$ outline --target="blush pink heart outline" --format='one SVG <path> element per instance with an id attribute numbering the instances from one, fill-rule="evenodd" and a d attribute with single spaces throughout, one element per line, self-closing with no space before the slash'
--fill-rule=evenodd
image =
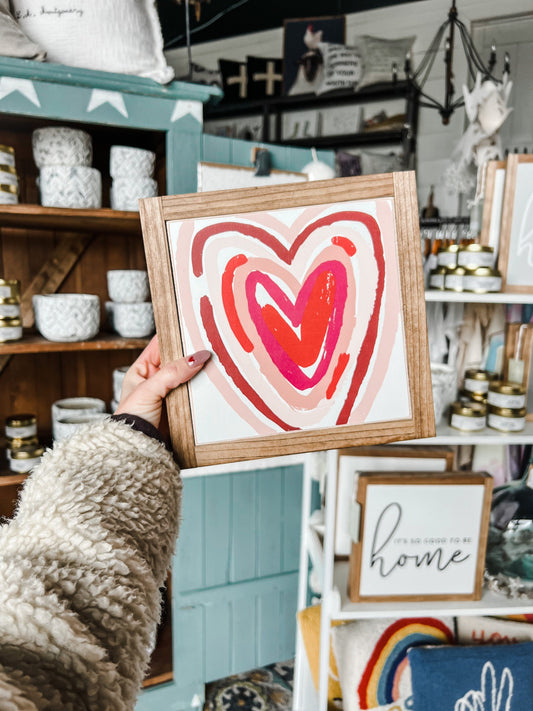
<path id="1" fill-rule="evenodd" d="M 213 237 L 231 231 L 257 240 L 270 249 L 281 260 L 290 266 L 300 247 L 313 232 L 323 226 L 329 226 L 339 221 L 359 222 L 364 225 L 369 232 L 375 261 L 377 268 L 377 283 L 374 303 L 360 350 L 357 356 L 352 378 L 347 395 L 337 418 L 336 424 L 347 424 L 355 400 L 368 370 L 373 350 L 377 339 L 379 320 L 385 284 L 385 260 L 380 228 L 375 218 L 364 212 L 347 210 L 336 212 L 311 222 L 301 231 L 289 248 L 282 245 L 277 238 L 264 229 L 255 225 L 235 221 L 219 222 L 200 229 L 194 236 L 191 251 L 192 270 L 195 277 L 200 277 L 203 273 L 203 251 L 207 241 Z M 257 394 L 238 369 L 224 345 L 222 338 L 215 322 L 212 304 L 208 296 L 204 295 L 200 300 L 200 315 L 205 331 L 213 349 L 227 373 L 241 393 L 252 403 L 257 410 L 282 429 L 288 431 L 300 429 L 285 422 L 275 414 Z"/>

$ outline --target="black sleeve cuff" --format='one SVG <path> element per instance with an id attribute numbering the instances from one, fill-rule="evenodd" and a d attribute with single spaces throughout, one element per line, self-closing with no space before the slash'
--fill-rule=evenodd
<path id="1" fill-rule="evenodd" d="M 124 422 L 129 425 L 134 429 L 162 443 L 170 451 L 172 451 L 168 443 L 164 439 L 158 429 L 152 424 L 141 417 L 125 413 L 111 415 L 110 419 L 116 421 Z"/>

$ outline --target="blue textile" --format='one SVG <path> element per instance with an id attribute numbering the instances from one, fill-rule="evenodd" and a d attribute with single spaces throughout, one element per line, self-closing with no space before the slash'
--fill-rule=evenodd
<path id="1" fill-rule="evenodd" d="M 415 711 L 533 711 L 533 641 L 524 643 L 491 645 L 420 647 L 409 650 L 408 657 L 412 675 L 412 686 Z"/>

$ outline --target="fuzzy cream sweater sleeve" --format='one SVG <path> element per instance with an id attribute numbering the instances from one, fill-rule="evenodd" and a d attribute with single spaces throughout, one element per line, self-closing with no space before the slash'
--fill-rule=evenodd
<path id="1" fill-rule="evenodd" d="M 14 519 L 0 527 L 0 711 L 120 711 L 133 709 L 153 644 L 160 613 L 160 588 L 169 566 L 178 531 L 181 496 L 181 480 L 174 461 L 164 445 L 121 422 L 107 421 L 84 427 L 66 441 L 55 444 L 27 480 Z"/>

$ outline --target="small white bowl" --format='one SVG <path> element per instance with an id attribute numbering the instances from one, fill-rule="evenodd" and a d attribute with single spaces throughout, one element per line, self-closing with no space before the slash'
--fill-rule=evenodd
<path id="1" fill-rule="evenodd" d="M 146 270 L 127 269 L 123 270 L 111 270 L 107 271 L 107 283 L 109 296 L 112 301 L 125 303 L 142 302 L 149 300 L 150 294 L 148 275 Z"/>
<path id="2" fill-rule="evenodd" d="M 38 168 L 52 165 L 75 166 L 90 166 L 92 162 L 92 140 L 90 135 L 84 131 L 67 127 L 52 126 L 36 129 L 32 134 L 32 143 L 34 160 Z"/>
<path id="3" fill-rule="evenodd" d="M 128 338 L 142 338 L 147 337 L 153 334 L 155 330 L 155 325 L 152 302 L 123 303 L 117 302 L 112 302 L 114 329 L 121 337 Z"/>
<path id="4" fill-rule="evenodd" d="M 141 176 L 152 178 L 154 173 L 156 156 L 154 152 L 145 149 L 119 145 L 112 145 L 110 151 L 110 174 L 112 178 L 128 178 L 132 175 Z"/>
<path id="5" fill-rule="evenodd" d="M 97 421 L 100 421 L 109 417 L 110 415 L 104 412 L 89 412 L 91 413 L 78 414 L 60 418 L 53 422 L 53 440 L 58 441 L 65 439 L 76 431 L 80 427 L 85 424 Z"/>
<path id="6" fill-rule="evenodd" d="M 53 166 L 42 166 L 38 182 L 42 206 L 73 208 L 83 209 L 88 208 L 100 208 L 102 203 L 102 193 L 101 174 L 97 169 L 81 166 L 51 165 Z"/>
<path id="7" fill-rule="evenodd" d="M 110 191 L 110 198 L 111 208 L 115 210 L 130 211 L 139 211 L 138 200 L 144 198 L 154 197 L 158 195 L 158 191 L 157 182 L 151 178 L 133 175 L 126 178 L 117 178 L 113 180 Z"/>
<path id="8" fill-rule="evenodd" d="M 43 337 L 50 341 L 71 342 L 88 340 L 94 337 L 98 332 L 100 324 L 100 300 L 97 295 L 87 294 L 58 293 L 47 295 L 34 295 L 32 300 L 35 316 L 36 327 Z"/>
<path id="9" fill-rule="evenodd" d="M 122 389 L 123 382 L 125 375 L 129 369 L 130 366 L 123 366 L 113 370 L 112 378 L 113 388 L 113 401 L 117 403 L 120 401 Z"/>

